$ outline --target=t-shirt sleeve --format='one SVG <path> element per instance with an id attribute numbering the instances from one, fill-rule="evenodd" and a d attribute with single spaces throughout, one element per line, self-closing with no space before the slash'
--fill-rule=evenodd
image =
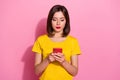
<path id="1" fill-rule="evenodd" d="M 81 53 L 80 47 L 77 39 L 76 38 L 73 42 L 72 55 L 80 55 Z"/>
<path id="2" fill-rule="evenodd" d="M 42 53 L 42 51 L 40 41 L 37 40 L 39 39 L 37 39 L 34 44 L 32 48 L 32 51 L 38 53 Z"/>

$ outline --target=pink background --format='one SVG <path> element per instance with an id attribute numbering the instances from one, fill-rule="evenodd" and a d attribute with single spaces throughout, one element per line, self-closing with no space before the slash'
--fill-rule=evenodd
<path id="1" fill-rule="evenodd" d="M 83 54 L 79 56 L 79 72 L 77 76 L 76 75 L 75 80 L 120 80 L 120 0 L 0 0 L 0 55 L 0 80 L 37 80 L 37 78 L 34 73 L 34 55 L 31 51 L 32 46 L 36 38 L 40 35 L 46 33 L 45 28 L 46 20 L 48 13 L 49 9 L 55 4 L 61 4 L 66 6 L 69 12 L 71 21 L 71 27 L 72 29 L 70 34 L 78 38 L 81 47 L 82 53 Z"/>

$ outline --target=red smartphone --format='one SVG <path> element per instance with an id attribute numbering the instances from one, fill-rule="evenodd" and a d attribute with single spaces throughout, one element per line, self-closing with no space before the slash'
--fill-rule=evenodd
<path id="1" fill-rule="evenodd" d="M 58 53 L 58 52 L 62 53 L 62 48 L 53 48 L 53 53 Z"/>

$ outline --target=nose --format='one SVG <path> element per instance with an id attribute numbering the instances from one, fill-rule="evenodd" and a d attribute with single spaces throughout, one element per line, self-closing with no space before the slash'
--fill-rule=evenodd
<path id="1" fill-rule="evenodd" d="M 57 20 L 57 25 L 60 25 L 60 20 Z"/>

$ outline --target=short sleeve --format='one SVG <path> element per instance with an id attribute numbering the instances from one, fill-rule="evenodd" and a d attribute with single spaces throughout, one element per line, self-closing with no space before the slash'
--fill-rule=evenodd
<path id="1" fill-rule="evenodd" d="M 72 53 L 72 55 L 80 55 L 81 53 L 80 47 L 77 39 L 76 38 L 73 42 Z"/>
<path id="2" fill-rule="evenodd" d="M 34 44 L 32 48 L 32 51 L 38 53 L 42 53 L 41 45 L 39 41 L 37 40 L 39 39 L 37 39 Z"/>

